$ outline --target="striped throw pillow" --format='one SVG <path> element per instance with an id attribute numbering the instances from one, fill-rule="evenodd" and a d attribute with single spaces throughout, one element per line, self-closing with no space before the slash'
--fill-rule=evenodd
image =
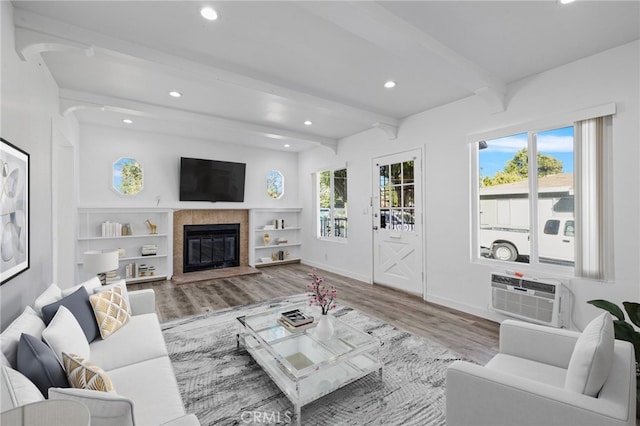
<path id="1" fill-rule="evenodd" d="M 109 377 L 101 368 L 79 356 L 74 354 L 68 354 L 63 352 L 63 362 L 68 381 L 72 388 L 76 388 L 99 391 L 106 392 L 116 392 Z"/>

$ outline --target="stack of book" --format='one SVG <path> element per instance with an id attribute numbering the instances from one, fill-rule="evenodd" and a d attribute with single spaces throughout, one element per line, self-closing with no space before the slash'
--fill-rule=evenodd
<path id="1" fill-rule="evenodd" d="M 146 244 L 148 245 L 143 245 L 141 248 L 141 255 L 144 256 L 155 256 L 157 253 L 157 245 L 153 244 Z"/>
<path id="2" fill-rule="evenodd" d="M 117 281 L 120 280 L 120 276 L 118 275 L 117 274 L 118 271 L 117 270 L 113 270 L 106 273 L 106 282 L 108 283 L 112 283 Z"/>
<path id="3" fill-rule="evenodd" d="M 314 318 L 298 309 L 297 309 L 281 313 L 281 316 L 278 321 L 283 325 L 290 328 L 296 328 L 304 326 L 313 323 Z"/>
<path id="4" fill-rule="evenodd" d="M 119 223 L 106 221 L 101 224 L 101 237 L 111 237 L 122 236 L 123 225 Z"/>

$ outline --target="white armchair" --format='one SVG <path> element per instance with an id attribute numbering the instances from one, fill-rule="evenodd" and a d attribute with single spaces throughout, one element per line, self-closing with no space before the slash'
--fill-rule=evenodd
<path id="1" fill-rule="evenodd" d="M 611 365 L 603 385 L 595 397 L 567 389 L 565 382 L 570 361 L 581 333 L 510 320 L 502 322 L 500 329 L 500 351 L 485 367 L 462 361 L 453 362 L 447 371 L 446 396 L 446 416 L 447 426 L 550 425 L 575 426 L 598 425 L 635 425 L 636 400 L 635 356 L 632 344 L 615 339 Z"/>

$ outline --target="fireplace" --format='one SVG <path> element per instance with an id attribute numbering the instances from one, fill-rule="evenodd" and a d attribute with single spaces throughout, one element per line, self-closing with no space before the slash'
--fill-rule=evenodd
<path id="1" fill-rule="evenodd" d="M 240 265 L 240 224 L 214 224 L 192 225 L 184 225 L 183 268 L 183 272 L 191 272 L 212 269 L 231 267 Z"/>

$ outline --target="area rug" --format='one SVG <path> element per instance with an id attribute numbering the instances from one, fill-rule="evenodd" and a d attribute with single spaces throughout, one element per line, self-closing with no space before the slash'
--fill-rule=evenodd
<path id="1" fill-rule="evenodd" d="M 292 404 L 247 352 L 235 345 L 238 328 L 236 317 L 257 312 L 268 306 L 280 306 L 305 300 L 304 294 L 251 305 L 241 306 L 166 322 L 162 326 L 169 353 L 187 412 L 194 413 L 203 425 L 286 424 L 292 421 L 294 410 Z M 346 306 L 340 306 L 331 313 L 350 324 L 375 336 L 383 342 L 380 352 L 383 368 L 382 378 L 375 372 L 303 407 L 302 425 L 426 425 L 433 426 L 445 424 L 445 374 L 448 364 L 462 358 L 452 351 Z"/>

